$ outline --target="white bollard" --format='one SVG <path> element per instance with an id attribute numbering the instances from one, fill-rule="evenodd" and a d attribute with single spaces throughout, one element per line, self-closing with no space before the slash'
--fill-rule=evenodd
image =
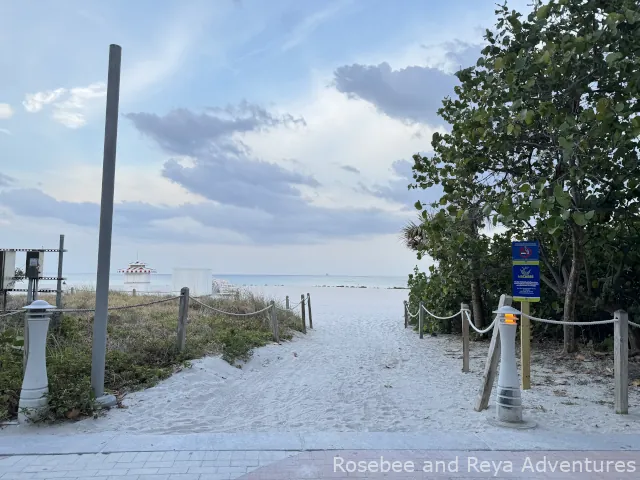
<path id="1" fill-rule="evenodd" d="M 499 315 L 498 320 L 499 335 L 501 344 L 501 354 L 496 399 L 496 422 L 492 422 L 499 426 L 523 429 L 535 427 L 535 423 L 523 419 L 520 381 L 516 361 L 515 346 L 517 327 L 516 316 L 522 314 L 518 310 L 509 306 L 504 306 L 493 312 Z"/>
<path id="2" fill-rule="evenodd" d="M 51 314 L 49 311 L 56 308 L 43 300 L 36 300 L 24 308 L 27 312 L 27 319 L 29 332 L 28 345 L 29 352 L 19 401 L 18 420 L 20 424 L 39 419 L 48 411 L 48 381 L 46 365 L 46 343 Z"/>

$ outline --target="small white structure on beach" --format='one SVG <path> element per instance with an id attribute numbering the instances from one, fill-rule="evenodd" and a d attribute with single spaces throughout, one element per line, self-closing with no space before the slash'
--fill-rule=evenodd
<path id="1" fill-rule="evenodd" d="M 126 269 L 118 269 L 118 273 L 124 274 L 124 284 L 126 289 L 134 289 L 144 291 L 149 290 L 151 282 L 151 275 L 157 271 L 149 267 L 144 262 L 136 261 L 130 263 Z"/>
<path id="2" fill-rule="evenodd" d="M 226 280 L 222 279 L 214 279 L 212 283 L 213 283 L 213 292 L 218 295 L 225 296 L 230 296 L 239 293 L 239 289 Z"/>
<path id="3" fill-rule="evenodd" d="M 172 277 L 173 287 L 173 291 L 179 292 L 182 287 L 188 287 L 191 296 L 212 295 L 212 269 L 199 268 L 174 267 Z"/>

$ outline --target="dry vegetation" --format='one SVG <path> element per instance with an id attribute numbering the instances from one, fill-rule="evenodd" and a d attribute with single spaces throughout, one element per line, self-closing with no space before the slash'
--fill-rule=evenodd
<path id="1" fill-rule="evenodd" d="M 235 317 L 216 313 L 191 301 L 185 352 L 179 352 L 176 346 L 179 299 L 164 303 L 109 312 L 105 389 L 121 398 L 126 392 L 148 387 L 189 365 L 189 360 L 219 354 L 231 364 L 250 357 L 254 348 L 265 345 L 273 339 L 268 317 L 269 311 L 251 317 Z M 52 323 L 49 332 L 47 356 L 51 412 L 48 420 L 69 419 L 98 414 L 98 409 L 90 390 L 91 350 L 93 313 L 66 313 Z M 0 421 L 16 418 L 23 372 L 23 343 L 24 315 L 18 314 L 0 319 Z M 199 300 L 221 310 L 237 313 L 249 313 L 265 308 L 270 300 L 248 294 L 228 298 Z M 78 291 L 64 296 L 64 309 L 93 309 L 95 304 L 95 292 Z M 281 340 L 291 339 L 293 330 L 301 329 L 301 320 L 295 313 L 278 310 L 277 314 Z M 151 302 L 163 298 L 156 296 L 132 296 L 126 293 L 110 292 L 109 307 L 117 307 Z M 8 309 L 19 309 L 24 305 L 25 297 L 15 296 L 9 300 Z M 56 299 L 46 296 L 41 297 L 53 304 Z"/>

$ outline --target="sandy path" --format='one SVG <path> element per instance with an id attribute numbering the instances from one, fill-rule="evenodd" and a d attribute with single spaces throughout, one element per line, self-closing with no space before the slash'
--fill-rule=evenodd
<path id="1" fill-rule="evenodd" d="M 479 387 L 486 354 L 486 344 L 472 344 L 471 373 L 461 374 L 460 339 L 426 337 L 422 341 L 412 330 L 403 328 L 401 308 L 404 291 L 349 291 L 355 298 L 352 307 L 343 303 L 338 312 L 320 293 L 314 296 L 314 329 L 290 342 L 258 349 L 242 370 L 230 366 L 218 358 L 208 358 L 194 362 L 194 366 L 145 391 L 131 394 L 125 399 L 126 409 L 113 410 L 103 417 L 46 428 L 14 427 L 7 429 L 6 433 L 67 433 L 113 431 L 145 433 L 241 432 L 294 431 L 423 431 L 437 429 L 474 431 L 487 430 L 486 413 L 476 413 L 471 409 Z M 630 389 L 630 416 L 613 415 L 612 406 L 596 402 L 613 400 L 612 379 L 580 386 L 577 376 L 561 369 L 554 377 L 563 386 L 535 385 L 536 379 L 542 379 L 544 369 L 535 365 L 532 374 L 534 389 L 523 393 L 527 417 L 535 419 L 543 429 L 561 429 L 601 432 L 640 430 L 640 389 Z M 360 306 L 366 300 L 370 314 L 362 314 Z M 553 394 L 559 387 L 566 391 L 566 397 Z"/>

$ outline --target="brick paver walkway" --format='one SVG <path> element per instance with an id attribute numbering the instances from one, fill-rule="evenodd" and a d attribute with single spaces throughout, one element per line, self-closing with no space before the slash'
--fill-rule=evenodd
<path id="1" fill-rule="evenodd" d="M 579 452 L 463 451 L 407 450 L 324 450 L 303 452 L 283 451 L 198 451 L 134 452 L 100 454 L 26 455 L 0 457 L 0 480 L 71 479 L 116 480 L 228 480 L 241 478 L 251 480 L 344 479 L 358 478 L 439 479 L 507 478 L 530 479 L 550 478 L 567 479 L 626 479 L 639 478 L 640 458 L 637 451 Z"/>
<path id="2" fill-rule="evenodd" d="M 99 454 L 39 455 L 11 456 L 0 459 L 0 480 L 45 480 L 52 479 L 133 480 L 225 480 L 236 479 L 260 467 L 285 458 L 298 452 L 272 451 L 171 451 L 167 452 L 134 452 Z"/>

